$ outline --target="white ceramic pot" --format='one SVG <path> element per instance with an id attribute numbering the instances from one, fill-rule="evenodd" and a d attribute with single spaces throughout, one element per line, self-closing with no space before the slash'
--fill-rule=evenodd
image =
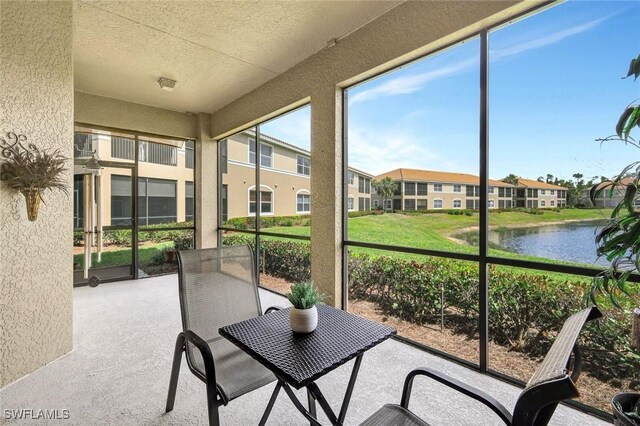
<path id="1" fill-rule="evenodd" d="M 318 319 L 318 315 L 316 306 L 306 309 L 301 309 L 291 308 L 290 313 L 290 323 L 292 331 L 298 333 L 309 333 L 315 330 L 317 326 Z"/>

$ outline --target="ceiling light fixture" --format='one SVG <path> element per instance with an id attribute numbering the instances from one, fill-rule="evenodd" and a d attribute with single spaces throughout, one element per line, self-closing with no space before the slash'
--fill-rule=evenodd
<path id="1" fill-rule="evenodd" d="M 168 78 L 163 77 L 159 78 L 158 83 L 161 89 L 171 92 L 174 88 L 176 83 L 176 81 Z"/>

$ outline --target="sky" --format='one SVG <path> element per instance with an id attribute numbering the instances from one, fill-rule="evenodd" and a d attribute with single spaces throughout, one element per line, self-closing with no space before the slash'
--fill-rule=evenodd
<path id="1" fill-rule="evenodd" d="M 569 180 L 575 172 L 588 177 L 613 176 L 640 154 L 636 148 L 617 142 L 599 143 L 596 139 L 611 135 L 620 114 L 627 105 L 640 97 L 640 80 L 624 79 L 630 60 L 640 54 L 640 1 L 575 1 L 562 3 L 492 31 L 489 37 L 490 60 L 489 67 L 489 175 L 497 180 L 511 173 L 533 179 L 549 174 Z M 348 89 L 348 141 L 349 165 L 376 175 L 401 167 L 479 174 L 479 38 L 474 38 Z M 310 141 L 310 107 L 306 107 L 262 125 L 263 132 L 307 149 Z"/>

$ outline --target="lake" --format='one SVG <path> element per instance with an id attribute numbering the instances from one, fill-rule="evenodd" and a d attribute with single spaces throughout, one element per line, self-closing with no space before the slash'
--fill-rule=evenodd
<path id="1" fill-rule="evenodd" d="M 604 221 L 587 221 L 585 222 L 574 222 L 557 225 L 546 225 L 527 228 L 518 228 L 493 230 L 489 231 L 489 240 L 492 247 L 521 254 L 593 265 L 609 266 L 607 260 L 603 258 L 596 260 L 595 247 L 594 241 L 596 229 L 603 225 Z"/>

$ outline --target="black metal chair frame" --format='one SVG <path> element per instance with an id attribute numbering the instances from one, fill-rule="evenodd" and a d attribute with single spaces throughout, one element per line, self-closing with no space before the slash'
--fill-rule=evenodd
<path id="1" fill-rule="evenodd" d="M 572 372 L 559 378 L 541 383 L 525 389 L 518 398 L 512 415 L 499 401 L 480 390 L 432 369 L 426 368 L 418 368 L 410 372 L 405 379 L 400 405 L 404 409 L 410 412 L 408 408 L 414 379 L 419 376 L 426 376 L 480 402 L 495 412 L 506 425 L 529 426 L 540 426 L 547 425 L 553 414 L 559 402 L 580 396 L 575 384 L 580 375 L 582 358 L 578 343 L 574 343 L 571 355 L 565 369 Z M 600 318 L 602 314 L 596 307 L 592 307 L 585 322 Z"/>
<path id="2" fill-rule="evenodd" d="M 191 330 L 186 330 L 178 334 L 175 346 L 171 372 L 170 382 L 165 412 L 173 411 L 183 352 L 187 350 L 187 342 L 192 343 L 199 351 L 203 359 L 205 370 L 205 375 L 203 375 L 193 366 L 189 357 L 186 357 L 188 367 L 193 374 L 205 383 L 206 387 L 208 411 L 208 419 L 210 425 L 219 425 L 219 407 L 228 404 L 229 400 L 219 388 L 216 379 L 214 359 L 209 344 L 203 339 Z M 263 417 L 264 422 L 268 418 L 279 390 L 279 386 L 276 386 Z M 262 314 L 265 315 L 281 308 L 275 307 L 270 307 Z M 183 287 L 183 281 L 182 274 L 178 273 L 179 285 Z M 178 258 L 179 268 L 182 269 L 182 259 L 178 251 Z M 255 286 L 255 265 L 252 263 L 254 269 L 252 272 Z M 184 312 L 182 312 L 183 322 L 184 325 Z M 248 249 L 252 252 L 251 248 Z"/>

